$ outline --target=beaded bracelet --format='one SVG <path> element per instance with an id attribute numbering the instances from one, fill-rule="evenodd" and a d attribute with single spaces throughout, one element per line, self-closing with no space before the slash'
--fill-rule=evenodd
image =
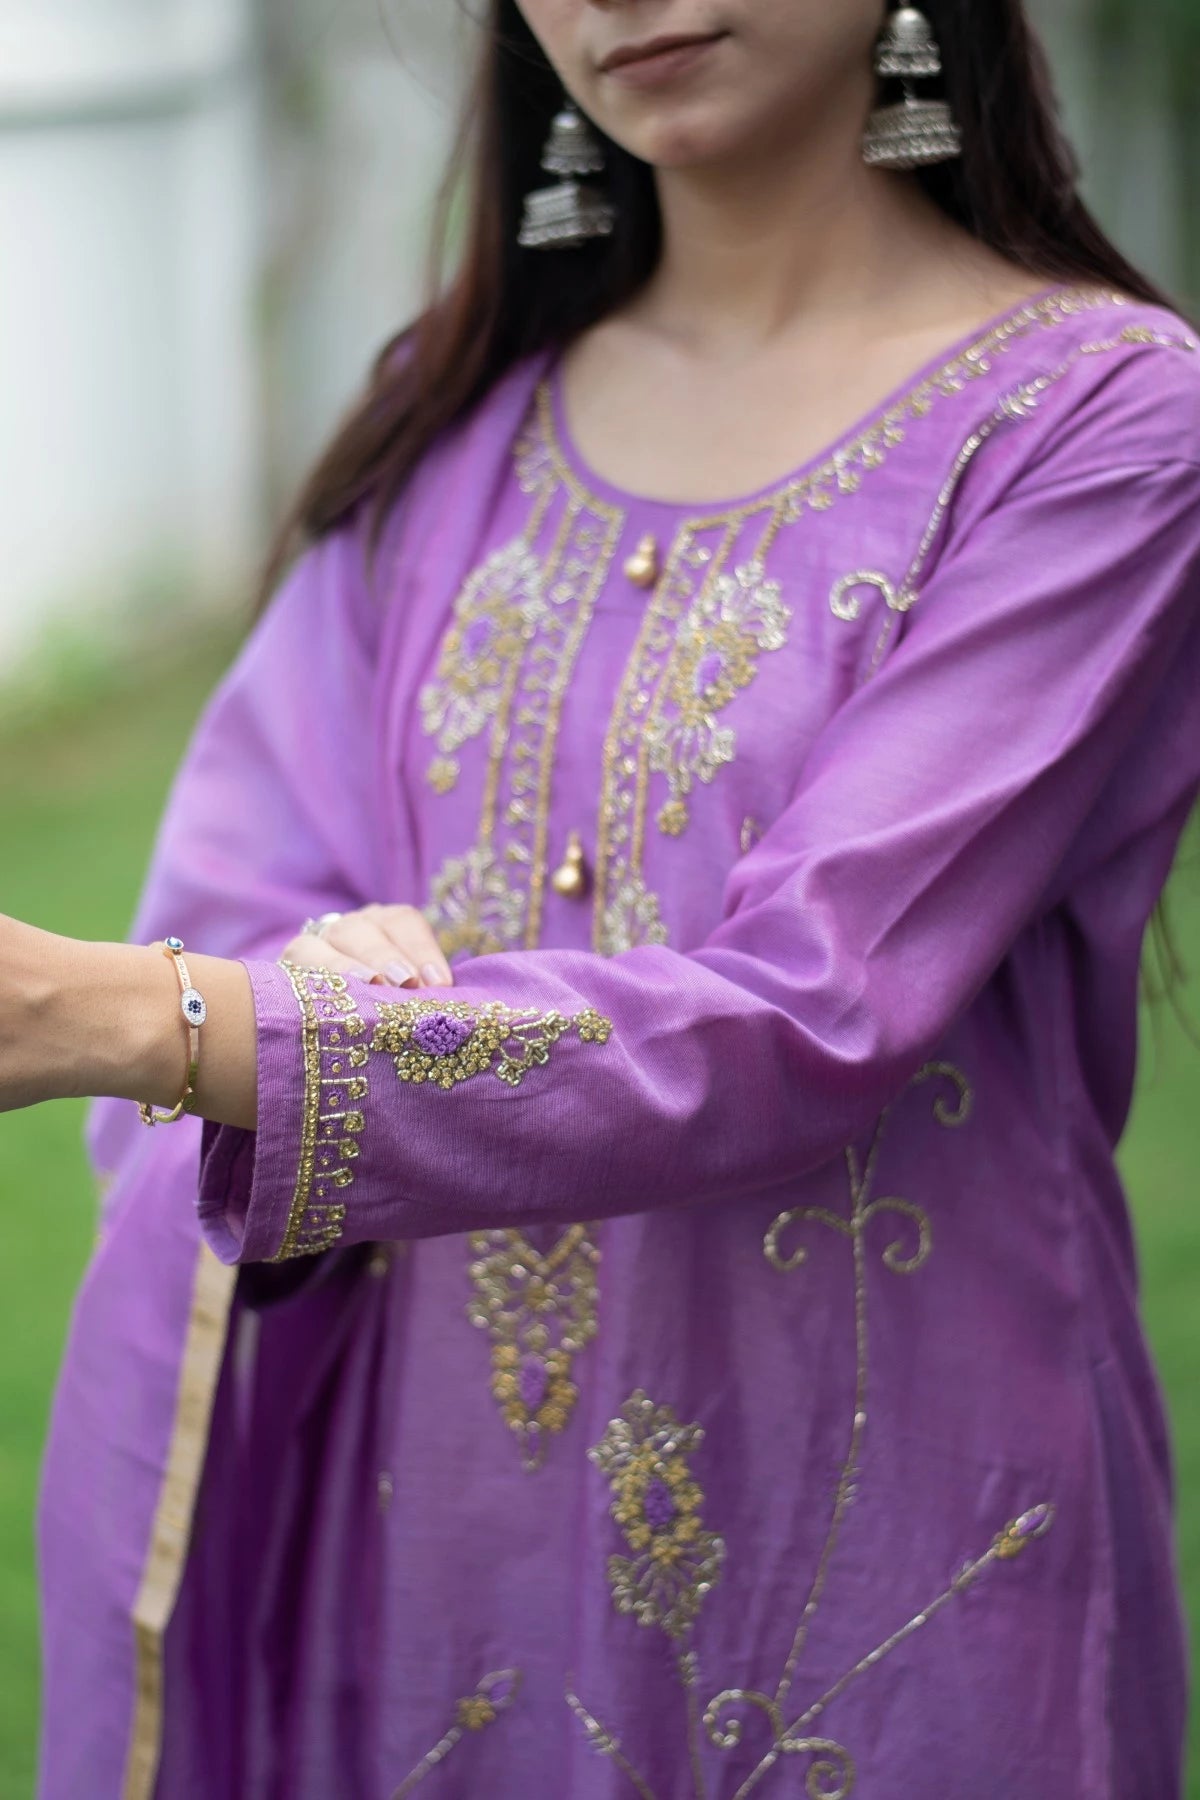
<path id="1" fill-rule="evenodd" d="M 181 990 L 181 1009 L 188 1035 L 188 1057 L 183 1096 L 172 1110 L 156 1110 L 152 1104 L 140 1103 L 138 1108 L 140 1120 L 147 1126 L 176 1122 L 183 1115 L 194 1096 L 199 1067 L 199 1051 L 200 1029 L 207 1017 L 207 1005 L 202 996 L 192 984 L 183 956 L 184 944 L 178 937 L 167 937 L 161 947 L 177 972 Z"/>

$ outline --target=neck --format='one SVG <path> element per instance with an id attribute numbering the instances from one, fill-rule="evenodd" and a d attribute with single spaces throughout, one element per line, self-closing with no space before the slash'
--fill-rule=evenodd
<path id="1" fill-rule="evenodd" d="M 832 131 L 826 119 L 813 130 L 810 142 L 734 164 L 660 171 L 657 180 L 664 230 L 663 256 L 643 298 L 647 314 L 692 348 L 732 358 L 752 352 L 800 324 L 809 326 L 827 317 L 845 321 L 888 307 L 897 316 L 898 287 L 914 254 L 946 238 L 953 228 L 911 177 L 869 168 L 861 159 L 858 132 Z"/>

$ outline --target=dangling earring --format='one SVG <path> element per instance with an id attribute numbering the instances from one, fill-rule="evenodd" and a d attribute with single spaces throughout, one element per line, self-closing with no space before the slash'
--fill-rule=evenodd
<path id="1" fill-rule="evenodd" d="M 592 187 L 574 178 L 602 171 L 605 157 L 597 136 L 570 101 L 555 115 L 542 159 L 541 168 L 562 178 L 555 185 L 530 192 L 526 197 L 519 241 L 521 247 L 550 249 L 580 246 L 590 240 L 612 235 L 616 211 L 610 202 Z"/>
<path id="2" fill-rule="evenodd" d="M 870 165 L 899 169 L 907 169 L 954 159 L 961 154 L 961 134 L 947 101 L 917 98 L 912 89 L 915 79 L 941 74 L 941 54 L 928 19 L 916 7 L 904 5 L 892 13 L 876 47 L 874 70 L 882 78 L 901 78 L 904 96 L 899 103 L 876 107 L 869 117 L 863 141 L 863 159 Z"/>

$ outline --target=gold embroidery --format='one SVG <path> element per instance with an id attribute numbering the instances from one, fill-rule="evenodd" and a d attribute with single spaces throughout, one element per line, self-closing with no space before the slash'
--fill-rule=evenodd
<path id="1" fill-rule="evenodd" d="M 643 866 L 650 748 L 656 741 L 660 714 L 670 718 L 670 694 L 687 689 L 675 672 L 680 622 L 690 614 L 698 572 L 705 580 L 695 604 L 704 608 L 749 525 L 760 520 L 763 532 L 751 559 L 762 563 L 780 528 L 829 509 L 840 495 L 857 491 L 866 472 L 883 466 L 891 449 L 904 441 L 909 423 L 929 415 L 938 399 L 956 393 L 991 370 L 995 359 L 1019 339 L 1098 307 L 1126 304 L 1123 296 L 1104 290 L 1070 289 L 1020 307 L 883 412 L 860 434 L 840 444 L 827 458 L 771 492 L 740 507 L 688 519 L 680 527 L 630 657 L 606 738 L 596 863 L 593 944 L 600 953 L 614 954 L 639 944 L 666 942 L 659 903 L 646 885 Z M 685 796 L 671 792 L 658 820 L 665 836 L 677 836 L 687 824 Z M 561 451 L 552 445 L 556 467 L 563 463 Z"/>
<path id="2" fill-rule="evenodd" d="M 1127 345 L 1150 345 L 1177 349 L 1193 353 L 1200 350 L 1200 344 L 1192 337 L 1175 333 L 1163 333 L 1144 326 L 1127 325 L 1119 334 L 1106 340 L 1086 343 L 1080 347 L 1082 354 L 1097 354 L 1115 350 Z"/>
<path id="3" fill-rule="evenodd" d="M 454 699 L 460 708 L 451 720 L 490 721 L 492 727 L 481 814 L 474 849 L 447 862 L 433 881 L 427 914 L 448 954 L 537 947 L 547 875 L 547 845 L 553 771 L 565 695 L 623 529 L 624 513 L 587 494 L 562 468 L 551 444 L 550 400 L 543 388 L 537 395 L 534 419 L 516 451 L 521 487 L 536 494 L 533 512 L 520 539 L 523 589 L 538 596 L 520 608 L 520 627 L 502 638 L 503 658 L 493 648 L 496 626 L 479 608 L 487 589 L 474 577 L 456 607 L 455 622 L 443 648 L 438 680 L 425 690 L 426 730 L 439 727 L 439 748 L 453 750 L 441 720 Z M 484 679 L 468 659 L 491 656 Z M 542 554 L 533 547 L 547 530 L 552 536 Z M 438 774 L 445 792 L 450 784 L 449 774 Z"/>
<path id="4" fill-rule="evenodd" d="M 835 583 L 830 594 L 830 608 L 835 616 L 845 621 L 855 621 L 860 617 L 861 600 L 854 590 L 869 585 L 879 590 L 889 608 L 894 611 L 905 611 L 912 605 L 914 596 L 901 589 L 896 589 L 886 575 L 876 571 L 859 570 L 840 577 Z"/>
<path id="5" fill-rule="evenodd" d="M 617 1611 L 633 1614 L 640 1625 L 657 1627 L 675 1641 L 689 1635 L 705 1597 L 718 1580 L 726 1549 L 721 1539 L 703 1528 L 700 1510 L 704 1496 L 692 1473 L 689 1456 L 703 1441 L 704 1432 L 696 1424 L 680 1425 L 670 1408 L 657 1406 L 639 1389 L 630 1398 L 588 1456 L 608 1479 L 614 1495 L 610 1513 L 622 1530 L 632 1556 L 611 1556 L 607 1569 Z"/>
<path id="6" fill-rule="evenodd" d="M 694 779 L 711 784 L 720 766 L 732 762 L 736 751 L 736 732 L 716 723 L 716 716 L 756 678 L 758 653 L 782 649 L 791 615 L 778 583 L 767 579 L 761 562 L 748 562 L 706 584 L 681 623 L 668 676 L 648 734 L 648 758 L 651 771 L 667 775 L 671 798 L 657 816 L 662 831 L 677 836 L 688 823 L 688 799 Z"/>
<path id="7" fill-rule="evenodd" d="M 545 610 L 541 563 L 523 536 L 497 550 L 469 577 L 454 607 L 454 620 L 442 646 L 435 679 L 423 688 L 419 698 L 424 732 L 435 740 L 443 755 L 430 764 L 426 777 L 437 792 L 448 792 L 457 779 L 458 765 L 451 754 L 489 727 L 501 708 L 512 669 Z"/>
<path id="8" fill-rule="evenodd" d="M 453 1001 L 414 1000 L 403 1003 L 380 1003 L 371 1049 L 391 1056 L 399 1079 L 418 1085 L 430 1082 L 447 1090 L 485 1072 L 516 1088 L 532 1068 L 547 1063 L 552 1046 L 574 1029 L 585 1043 L 606 1044 L 613 1026 L 590 1009 L 573 1018 L 553 1012 L 517 1011 L 493 1001 L 478 1009 Z"/>
<path id="9" fill-rule="evenodd" d="M 460 953 L 483 955 L 498 953 L 520 942 L 525 925 L 525 900 L 511 885 L 492 847 L 478 845 L 463 856 L 449 859 L 433 882 L 427 914 L 436 929 L 440 945 L 448 958 Z"/>
<path id="10" fill-rule="evenodd" d="M 198 1250 L 188 1325 L 181 1358 L 173 1423 L 142 1573 L 132 1610 L 135 1665 L 133 1722 L 122 1786 L 122 1800 L 152 1800 L 161 1759 L 163 1718 L 163 1639 L 176 1603 L 189 1546 L 195 1505 L 210 1431 L 212 1407 L 226 1342 L 229 1314 L 236 1284 L 237 1268 L 221 1264 L 205 1243 Z"/>
<path id="11" fill-rule="evenodd" d="M 519 1231 L 495 1231 L 472 1234 L 468 1242 L 475 1258 L 469 1271 L 479 1297 L 467 1308 L 470 1322 L 490 1335 L 492 1342 L 492 1389 L 505 1421 L 518 1439 L 526 1468 L 536 1470 L 544 1459 L 547 1436 L 561 1433 L 569 1421 L 579 1392 L 570 1378 L 575 1357 L 597 1332 L 597 1250 L 585 1225 L 575 1225 L 565 1230 L 552 1250 L 543 1257 Z"/>
<path id="12" fill-rule="evenodd" d="M 428 1774 L 446 1760 L 460 1742 L 465 1733 L 477 1733 L 488 1729 L 516 1700 L 521 1684 L 521 1671 L 515 1668 L 490 1673 L 484 1676 L 473 1693 L 459 1700 L 455 1708 L 455 1721 L 435 1746 L 427 1753 L 393 1793 L 392 1800 L 404 1800 Z"/>
<path id="13" fill-rule="evenodd" d="M 808 1758 L 803 1792 L 817 1800 L 849 1800 L 857 1779 L 854 1761 L 842 1744 L 812 1732 L 822 1714 L 854 1680 L 874 1667 L 994 1565 L 1009 1562 L 1050 1530 L 1055 1512 L 1050 1502 L 1040 1502 L 997 1531 L 988 1549 L 965 1566 L 944 1591 L 862 1657 L 789 1724 L 784 1706 L 826 1583 L 839 1532 L 859 1478 L 867 1420 L 867 1239 L 874 1222 L 892 1215 L 908 1228 L 883 1246 L 882 1263 L 895 1274 L 912 1275 L 929 1257 L 933 1240 L 927 1213 L 899 1196 L 871 1199 L 881 1145 L 894 1104 L 878 1120 L 863 1160 L 852 1146 L 845 1152 L 852 1201 L 848 1216 L 820 1207 L 792 1208 L 773 1221 L 763 1245 L 769 1262 L 786 1272 L 802 1267 L 807 1257 L 802 1247 L 786 1253 L 781 1240 L 794 1225 L 820 1223 L 851 1240 L 854 1262 L 855 1381 L 849 1447 L 838 1480 L 831 1523 L 797 1630 L 774 1696 L 744 1686 L 726 1687 L 707 1702 L 700 1720 L 709 1742 L 724 1752 L 742 1743 L 745 1727 L 739 1712 L 760 1714 L 769 1727 L 768 1749 L 738 1788 L 733 1800 L 745 1800 L 783 1756 Z M 679 1644 L 678 1670 L 686 1701 L 689 1755 L 697 1800 L 708 1792 L 695 1731 L 699 1661 L 687 1641 L 701 1601 L 718 1577 L 725 1547 L 703 1530 L 698 1513 L 703 1500 L 687 1459 L 700 1439 L 696 1426 L 680 1426 L 669 1408 L 657 1408 L 639 1391 L 590 1455 L 608 1476 L 615 1496 L 611 1509 L 634 1555 L 610 1558 L 609 1577 L 618 1609 L 667 1632 Z M 953 1065 L 939 1060 L 919 1069 L 908 1088 L 935 1084 L 931 1110 L 938 1124 L 950 1128 L 965 1124 L 973 1104 L 969 1083 Z M 616 1757 L 639 1793 L 655 1800 L 654 1792 L 624 1755 L 612 1734 L 568 1691 L 567 1701 L 598 1753 Z"/>
<path id="14" fill-rule="evenodd" d="M 302 1049 L 305 1073 L 301 1143 L 295 1191 L 283 1239 L 271 1261 L 279 1262 L 324 1251 L 340 1240 L 347 1208 L 335 1195 L 352 1185 L 365 1119 L 361 1104 L 368 1092 L 366 1045 L 357 1042 L 367 1030 L 344 976 L 284 962 L 302 1016 Z"/>
<path id="15" fill-rule="evenodd" d="M 588 1710 L 572 1689 L 568 1688 L 564 1694 L 567 1704 L 582 1726 L 588 1743 L 599 1754 L 610 1758 L 625 1774 L 642 1800 L 657 1800 L 654 1792 L 624 1754 L 618 1741 Z"/>

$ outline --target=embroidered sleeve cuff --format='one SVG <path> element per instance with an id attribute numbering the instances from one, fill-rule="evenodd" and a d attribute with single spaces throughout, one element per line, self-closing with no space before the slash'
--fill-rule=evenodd
<path id="1" fill-rule="evenodd" d="M 248 963 L 257 1018 L 258 1128 L 254 1133 L 206 1124 L 203 1138 L 199 1206 L 201 1226 L 215 1253 L 226 1262 L 284 1261 L 330 1249 L 341 1237 L 345 1218 L 345 1190 L 351 1185 L 365 1119 L 362 1106 L 368 1091 L 366 1026 L 344 978 L 291 965 Z"/>
<path id="2" fill-rule="evenodd" d="M 553 1010 L 514 1009 L 498 1001 L 421 997 L 375 1001 L 384 992 L 330 973 L 289 964 L 246 963 L 254 995 L 257 1025 L 258 1131 L 208 1125 L 204 1131 L 199 1202 L 201 1225 L 214 1252 L 225 1262 L 281 1262 L 326 1251 L 340 1242 L 427 1234 L 429 1215 L 451 1197 L 443 1229 L 466 1229 L 480 1221 L 472 1215 L 452 1224 L 452 1208 L 469 1208 L 470 1192 L 454 1174 L 454 1154 L 479 1131 L 479 1121 L 451 1117 L 458 1110 L 440 1094 L 479 1079 L 475 1089 L 520 1088 L 565 1037 L 591 1046 L 607 1043 L 612 1024 L 592 1009 L 568 1016 Z M 354 1221 L 347 1221 L 347 1204 L 358 1175 Z M 489 1109 L 487 1123 L 493 1148 L 498 1117 Z M 401 1094 L 404 1088 L 427 1090 L 425 1099 Z"/>

